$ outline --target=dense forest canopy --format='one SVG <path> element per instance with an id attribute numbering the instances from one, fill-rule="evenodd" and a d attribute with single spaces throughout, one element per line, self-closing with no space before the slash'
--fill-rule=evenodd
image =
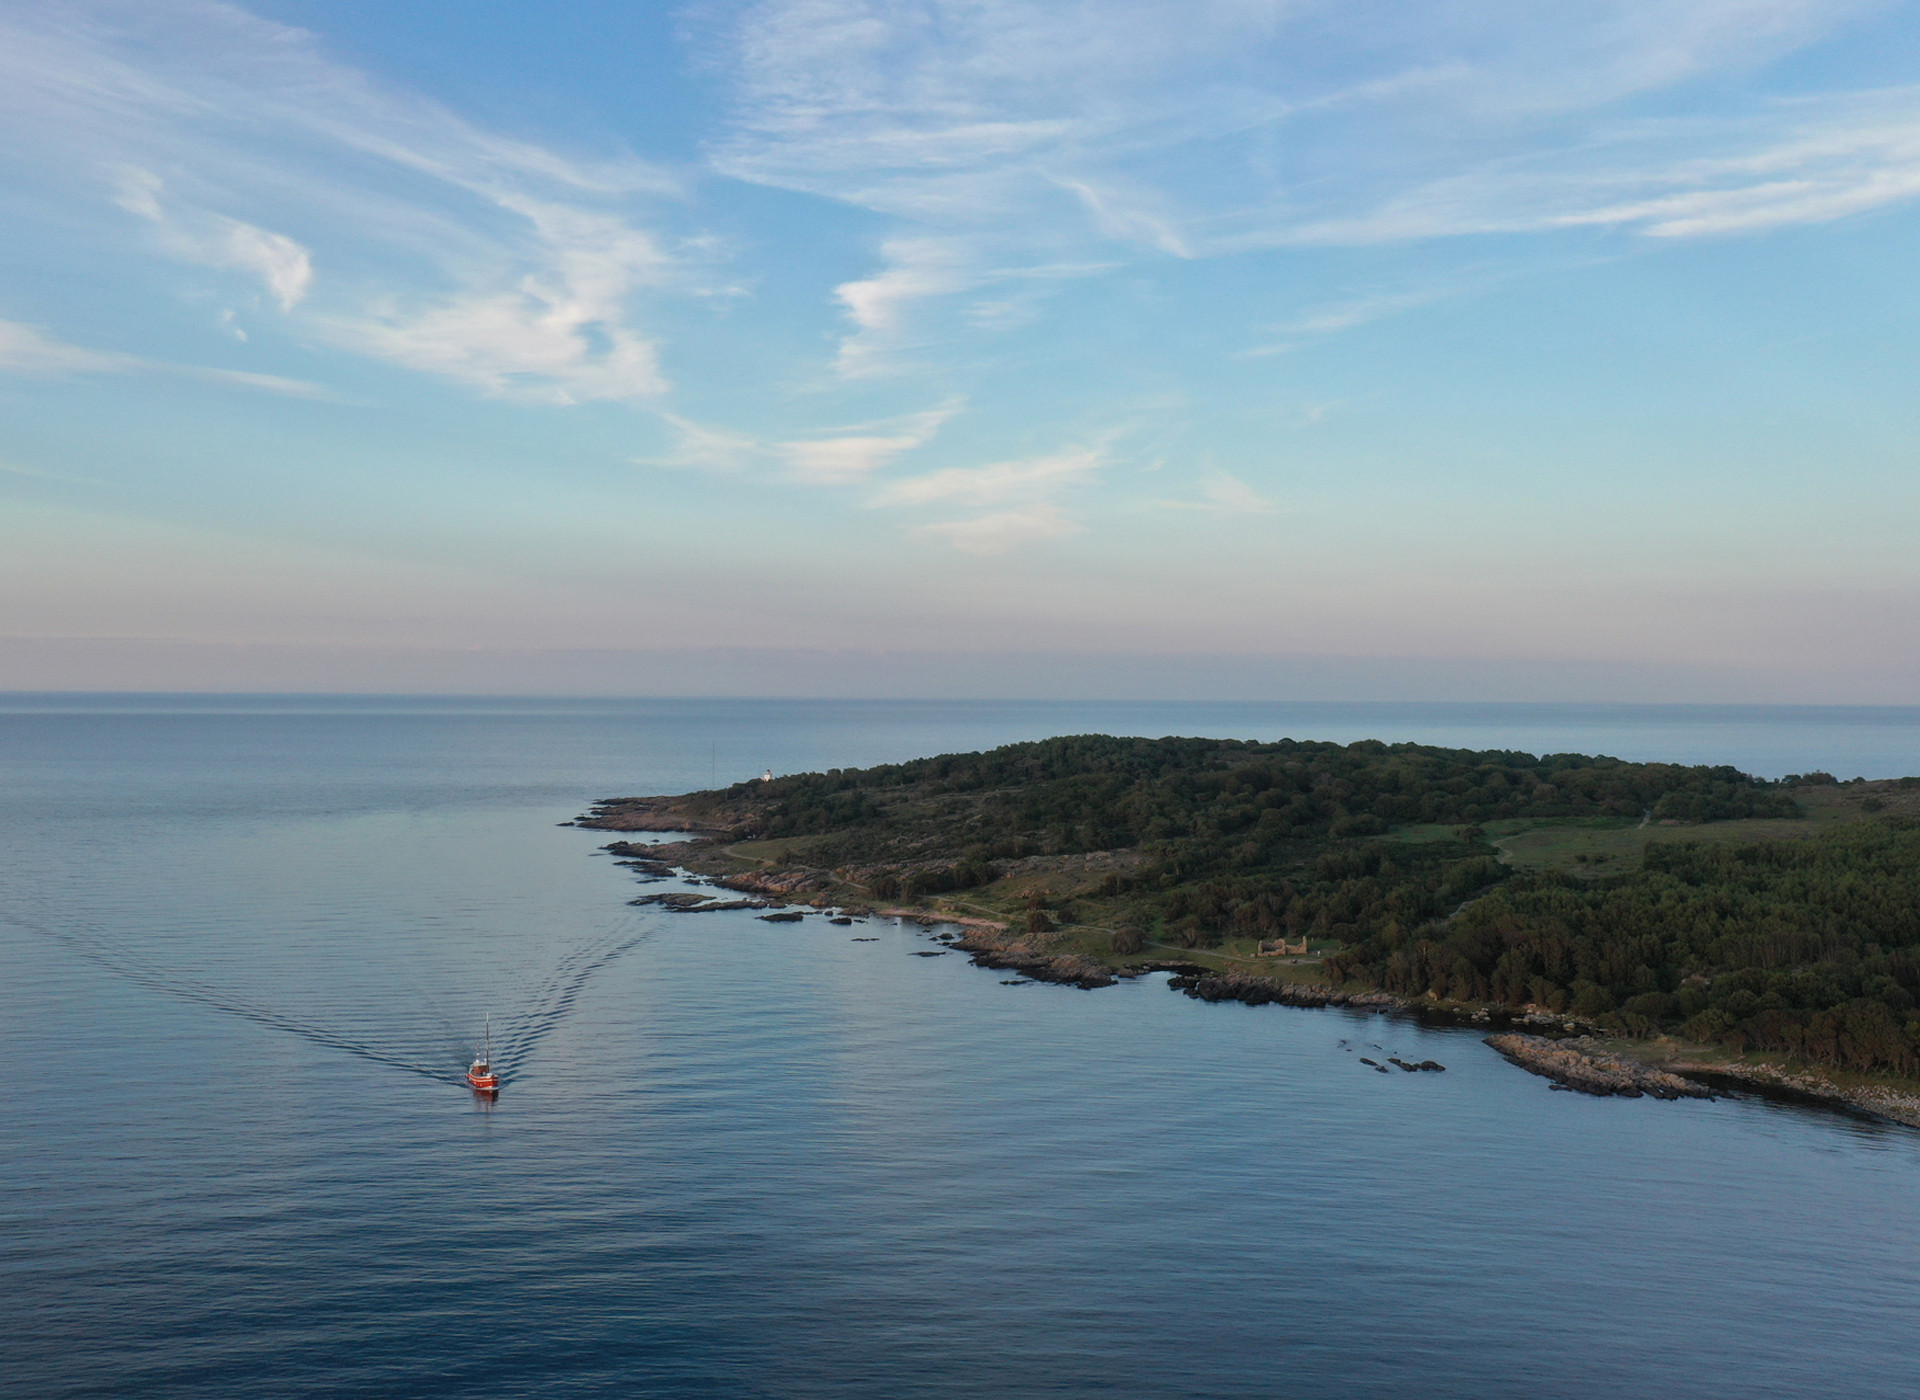
<path id="1" fill-rule="evenodd" d="M 1329 961 L 1335 973 L 1403 993 L 1562 1009 L 1636 1035 L 1665 1030 L 1738 1048 L 1783 1051 L 1857 1070 L 1887 1069 L 1912 1077 L 1920 1064 L 1920 824 L 1898 818 L 1838 828 L 1812 840 L 1766 842 L 1742 847 L 1650 846 L 1641 872 L 1596 887 L 1549 875 L 1518 876 L 1478 900 L 1442 927 L 1382 929 Z"/>
<path id="2" fill-rule="evenodd" d="M 1604 816 L 1702 821 L 1797 814 L 1787 792 L 1728 767 L 1639 764 L 1572 754 L 1539 756 L 1509 751 L 1480 752 L 1368 741 L 1348 745 L 1287 740 L 1270 743 L 1176 738 L 1138 739 L 1095 736 L 1061 738 L 872 768 L 800 775 L 732 788 L 731 795 L 771 798 L 777 804 L 764 829 L 773 836 L 821 832 L 879 820 L 888 794 L 909 788 L 922 795 L 988 794 L 995 825 L 1054 851 L 1109 848 L 1246 833 L 1256 841 L 1376 835 L 1403 824 L 1470 824 L 1502 818 Z"/>
<path id="3" fill-rule="evenodd" d="M 1860 823 L 1806 839 L 1742 845 L 1652 844 L 1638 867 L 1595 879 L 1513 871 L 1486 838 L 1481 824 L 1526 822 L 1621 826 L 1798 817 L 1792 785 L 1833 784 L 1824 772 L 1770 784 L 1734 769 L 1402 744 L 1088 736 L 739 785 L 712 798 L 753 814 L 737 835 L 801 841 L 819 864 L 862 867 L 880 895 L 911 897 L 989 885 L 1019 861 L 1097 851 L 1129 853 L 1129 859 L 1086 896 L 1088 918 L 1147 930 L 1153 941 L 1199 949 L 1242 937 L 1307 936 L 1339 949 L 1326 962 L 1332 976 L 1409 995 L 1549 1008 L 1633 1035 L 1668 1030 L 1741 1048 L 1783 1050 L 1851 1068 L 1920 1073 L 1920 824 L 1895 818 Z"/>
<path id="4" fill-rule="evenodd" d="M 921 895 L 987 884 L 1000 863 L 1031 856 L 1117 850 L 1137 853 L 1135 866 L 1099 893 L 1120 903 L 1106 912 L 1183 947 L 1211 947 L 1232 936 L 1306 935 L 1343 942 L 1425 926 L 1509 876 L 1477 825 L 1503 819 L 1715 820 L 1797 814 L 1789 793 L 1730 768 L 1631 763 L 1609 758 L 1459 750 L 1404 744 L 1075 736 L 867 769 L 801 775 L 734 787 L 726 796 L 753 800 L 760 836 L 821 838 L 815 853 L 825 863 L 899 862 L 899 883 L 882 874 L 882 895 Z"/>

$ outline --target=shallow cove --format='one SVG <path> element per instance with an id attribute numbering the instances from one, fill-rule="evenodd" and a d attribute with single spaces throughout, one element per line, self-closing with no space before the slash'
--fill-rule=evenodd
<path id="1" fill-rule="evenodd" d="M 1156 976 L 1098 991 L 1021 984 L 942 956 L 915 925 L 766 925 L 748 911 L 679 916 L 628 907 L 633 874 L 592 851 L 606 836 L 556 826 L 593 798 L 781 769 L 867 763 L 1077 729 L 1400 738 L 1879 773 L 1920 770 L 1920 715 L 1707 717 L 1606 709 L 1525 714 L 1148 707 L 17 701 L 1 717 L 0 1015 L 13 1084 L 0 1134 L 13 1188 L 0 1201 L 0 1262 L 14 1314 L 0 1339 L 0 1373 L 33 1395 L 284 1395 L 699 1395 L 1896 1396 L 1920 1392 L 1920 1133 L 1744 1098 L 1670 1104 L 1557 1095 L 1461 1031 L 1367 1015 L 1193 1002 Z M 492 1112 L 456 1081 L 487 1014 L 506 1084 Z M 1358 1058 L 1441 1061 L 1447 1074 L 1374 1074 Z"/>

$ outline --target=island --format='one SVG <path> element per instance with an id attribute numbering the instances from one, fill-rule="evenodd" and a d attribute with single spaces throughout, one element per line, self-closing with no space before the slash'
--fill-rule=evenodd
<path id="1" fill-rule="evenodd" d="M 611 832 L 667 833 L 673 840 L 606 846 L 650 878 L 684 870 L 736 896 L 641 896 L 682 909 L 765 906 L 850 917 L 876 912 L 955 926 L 951 945 L 1018 977 L 1098 988 L 1154 970 L 1172 971 L 1174 987 L 1203 1000 L 1362 1008 L 1486 1025 L 1501 1054 L 1567 1089 L 1678 1098 L 1736 1084 L 1832 1101 L 1920 1127 L 1920 778 L 1842 781 L 1817 771 L 1770 782 L 1728 767 L 1632 762 L 1588 755 L 1456 750 L 1409 743 L 1153 739 L 1082 735 L 862 769 L 774 776 L 705 792 L 604 800 L 576 824 Z"/>

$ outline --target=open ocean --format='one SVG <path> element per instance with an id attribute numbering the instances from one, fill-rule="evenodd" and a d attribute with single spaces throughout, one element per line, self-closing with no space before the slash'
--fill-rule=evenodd
<path id="1" fill-rule="evenodd" d="M 29 1400 L 69 1397 L 1476 1397 L 1904 1397 L 1920 1396 L 1920 1132 L 1746 1097 L 1675 1103 L 1556 1094 L 1463 1032 L 1344 1012 L 1204 1004 L 1169 992 L 1160 976 L 1097 991 L 1003 982 L 909 926 L 796 924 L 630 908 L 634 878 L 597 851 L 608 835 L 557 826 L 600 797 L 689 790 L 760 773 L 852 766 L 1073 732 L 1402 740 L 1883 776 L 1920 773 L 1920 709 L 1662 706 L 372 700 L 0 695 L 0 1164 L 0 1391 Z M 489 1016 L 506 1087 L 491 1107 L 462 1086 L 460 1072 Z M 1447 1074 L 1374 1075 L 1347 1046 L 1445 1063 Z"/>

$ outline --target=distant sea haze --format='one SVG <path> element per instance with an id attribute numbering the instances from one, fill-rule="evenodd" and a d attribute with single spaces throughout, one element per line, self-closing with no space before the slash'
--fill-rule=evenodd
<path id="1" fill-rule="evenodd" d="M 1920 1136 L 1864 1119 L 1741 1098 L 1679 1103 L 1558 1095 L 1464 1032 L 1344 1012 L 1207 1004 L 1169 993 L 1160 976 L 1098 991 L 1003 982 L 906 925 L 763 924 L 746 912 L 676 916 L 627 904 L 642 888 L 570 820 L 594 800 L 1088 732 L 1389 740 L 1726 764 L 1761 774 L 1920 775 L 1920 709 L 1564 705 L 653 701 L 13 695 L 0 700 L 0 1010 L 12 1081 L 0 1152 L 15 1167 L 2 1204 L 0 1372 L 21 1395 L 199 1397 L 406 1395 L 1389 1397 L 1907 1397 L 1920 1393 Z M 506 1087 L 491 1106 L 458 1081 L 487 1021 Z M 1376 1075 L 1359 1060 L 1444 1063 L 1446 1073 Z"/>
<path id="2" fill-rule="evenodd" d="M 1073 733 L 1356 741 L 1418 742 L 1464 748 L 1602 754 L 1633 760 L 1733 765 L 1763 778 L 1820 769 L 1844 778 L 1920 775 L 1920 706 L 1367 701 L 833 700 L 776 700 L 694 697 L 658 699 L 356 695 L 0 692 L 0 716 L 177 716 L 181 733 L 194 732 L 189 715 L 247 717 L 235 735 L 275 733 L 293 716 L 399 720 L 441 715 L 451 726 L 520 726 L 547 766 L 527 765 L 550 788 L 574 779 L 596 794 L 626 758 L 590 747 L 601 734 L 666 731 L 676 738 L 648 758 L 662 791 L 681 791 L 760 774 L 868 765 Z"/>
<path id="3" fill-rule="evenodd" d="M 1305 701 L 1344 704 L 1356 696 L 1401 703 L 1516 701 L 1531 703 L 1902 704 L 1920 694 L 1920 660 L 1898 646 L 1883 648 L 1875 665 L 1727 664 L 1696 659 L 1609 661 L 1461 654 L 1442 657 L 1087 651 L 1066 647 L 1003 651 L 928 651 L 897 647 L 790 648 L 737 646 L 661 649 L 327 645 L 261 641 L 239 645 L 128 638 L 0 638 L 0 685 L 15 691 L 290 693 L 579 697 L 779 697 L 821 699 L 1074 701 L 1090 696 L 1150 703 Z"/>

